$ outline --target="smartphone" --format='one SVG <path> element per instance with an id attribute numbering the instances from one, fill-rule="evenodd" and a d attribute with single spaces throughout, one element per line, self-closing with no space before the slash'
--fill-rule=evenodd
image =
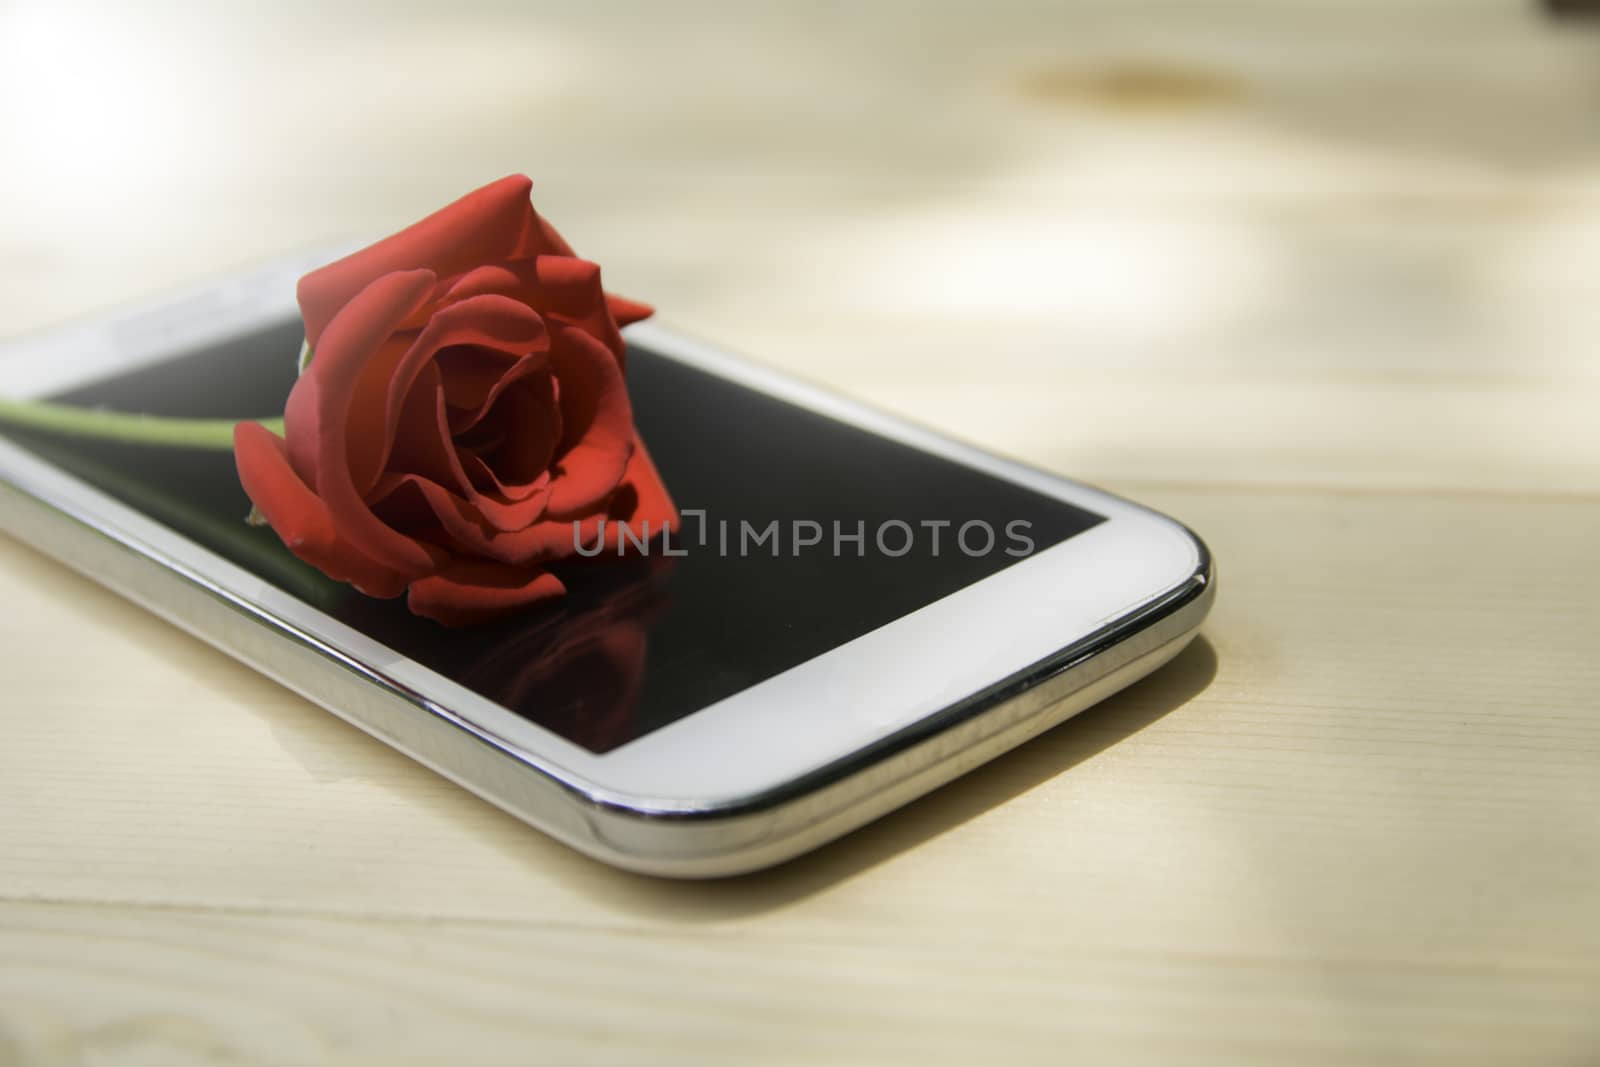
<path id="1" fill-rule="evenodd" d="M 0 528 L 140 603 L 571 847 L 618 867 L 660 876 L 711 877 L 757 870 L 813 849 L 976 767 L 1158 668 L 1193 638 L 1216 587 L 1207 547 L 1180 523 L 1101 491 L 973 448 L 701 343 L 650 320 L 627 328 L 629 383 L 638 427 L 685 518 L 677 536 L 600 567 L 574 564 L 563 601 L 490 626 L 451 630 L 328 580 L 290 555 L 270 529 L 251 526 L 231 453 L 120 444 L 0 428 Z M 176 416 L 257 418 L 279 414 L 296 373 L 301 334 L 294 281 L 344 249 L 278 262 L 145 307 L 0 346 L 0 394 Z"/>

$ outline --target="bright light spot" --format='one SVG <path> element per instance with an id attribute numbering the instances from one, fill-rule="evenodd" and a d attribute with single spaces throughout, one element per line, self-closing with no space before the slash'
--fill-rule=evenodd
<path id="1" fill-rule="evenodd" d="M 1278 259 L 1270 242 L 1242 225 L 1181 218 L 1070 214 L 1051 220 L 987 216 L 966 218 L 936 217 L 906 219 L 856 235 L 851 252 L 838 258 L 848 264 L 843 296 L 877 307 L 945 316 L 1044 321 L 1117 340 L 1161 339 L 1227 324 L 1259 308 L 1278 283 Z"/>
<path id="2" fill-rule="evenodd" d="M 32 187 L 18 191 L 38 199 L 57 200 L 105 186 L 108 176 L 120 182 L 161 169 L 174 145 L 181 108 L 150 26 L 129 25 L 118 8 L 84 9 L 70 5 L 33 2 L 16 5 L 6 14 L 0 36 L 0 83 L 7 101 L 8 157 L 18 160 Z"/>

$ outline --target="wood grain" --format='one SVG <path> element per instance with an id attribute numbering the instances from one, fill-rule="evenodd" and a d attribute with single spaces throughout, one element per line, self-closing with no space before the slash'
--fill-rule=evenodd
<path id="1" fill-rule="evenodd" d="M 1600 35 L 1558 28 L 1522 3 L 1170 3 L 713 7 L 432 5 L 36 6 L 0 8 L 0 86 L 12 100 L 0 139 L 0 333 L 18 333 L 340 233 L 386 231 L 499 172 L 532 172 L 540 204 L 619 289 L 654 300 L 672 322 L 873 402 L 1166 509 L 1205 534 L 1222 564 L 1222 596 L 1203 640 L 1161 674 L 909 808 L 783 869 L 723 883 L 685 886 L 618 874 L 559 847 L 251 672 L 10 539 L 0 548 L 0 1064 L 846 1062 L 1592 1063 L 1600 1054 L 1600 582 L 1600 381 L 1593 354 L 1600 331 Z"/>

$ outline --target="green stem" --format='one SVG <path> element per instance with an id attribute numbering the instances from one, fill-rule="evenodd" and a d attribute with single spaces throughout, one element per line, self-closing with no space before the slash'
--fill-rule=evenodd
<path id="1" fill-rule="evenodd" d="M 188 418 L 122 413 L 42 401 L 28 401 L 0 398 L 0 424 L 70 435 L 131 443 L 220 450 L 232 450 L 234 426 L 241 420 Z M 283 419 L 255 419 L 275 433 L 283 434 Z"/>

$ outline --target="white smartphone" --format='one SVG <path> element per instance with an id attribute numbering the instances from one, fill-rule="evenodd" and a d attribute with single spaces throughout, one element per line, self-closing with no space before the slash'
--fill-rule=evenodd
<path id="1" fill-rule="evenodd" d="M 249 526 L 231 454 L 146 447 L 0 429 L 0 528 L 108 585 L 570 846 L 616 866 L 661 876 L 710 877 L 761 869 L 821 845 L 998 755 L 1156 669 L 1192 639 L 1214 596 L 1213 568 L 1204 544 L 1181 524 L 1117 497 L 964 445 L 725 353 L 650 321 L 628 328 L 629 379 L 638 427 L 686 520 L 672 551 L 585 569 L 562 603 L 491 626 L 452 631 L 327 580 L 291 556 L 270 529 Z M 252 418 L 281 413 L 302 339 L 293 283 L 342 249 L 235 276 L 148 307 L 0 346 L 0 394 L 171 415 Z"/>

